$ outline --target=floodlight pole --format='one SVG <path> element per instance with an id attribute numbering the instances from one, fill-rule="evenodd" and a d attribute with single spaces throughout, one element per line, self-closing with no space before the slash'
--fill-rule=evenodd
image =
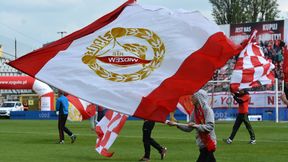
<path id="1" fill-rule="evenodd" d="M 15 48 L 14 55 L 15 53 L 14 57 L 16 57 L 13 59 L 17 59 L 17 41 L 15 37 L 14 46 L 14 50 Z"/>

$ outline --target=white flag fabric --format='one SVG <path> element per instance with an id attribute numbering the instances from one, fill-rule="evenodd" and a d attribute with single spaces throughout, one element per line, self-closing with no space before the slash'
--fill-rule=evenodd
<path id="1" fill-rule="evenodd" d="M 126 121 L 128 117 L 128 116 L 111 110 L 107 110 L 104 117 L 101 120 L 96 126 L 96 129 L 95 129 L 98 136 L 97 140 L 96 141 L 96 151 L 100 154 L 107 157 L 111 157 L 113 155 L 113 151 L 112 153 L 108 151 L 108 150 L 114 142 L 119 134 Z"/>
<path id="2" fill-rule="evenodd" d="M 250 37 L 246 46 L 242 51 L 239 56 L 232 73 L 230 84 L 231 91 L 234 92 L 238 91 L 242 89 L 256 87 L 263 85 L 269 85 L 273 84 L 274 80 L 274 75 L 272 71 L 275 67 L 272 63 L 272 62 L 267 60 L 264 58 L 264 54 L 260 46 L 256 43 L 255 39 L 257 31 L 255 30 L 251 36 Z"/>
<path id="3" fill-rule="evenodd" d="M 215 70 L 223 66 L 230 57 L 239 53 L 238 48 L 224 34 L 215 23 L 210 21 L 198 12 L 178 10 L 173 11 L 166 8 L 141 6 L 130 0 L 112 12 L 104 16 L 88 26 L 42 48 L 32 52 L 8 64 L 9 65 L 51 85 L 94 104 L 103 106 L 122 113 L 150 120 L 164 122 L 168 114 L 176 109 L 177 102 L 181 96 L 193 94 L 210 80 Z"/>

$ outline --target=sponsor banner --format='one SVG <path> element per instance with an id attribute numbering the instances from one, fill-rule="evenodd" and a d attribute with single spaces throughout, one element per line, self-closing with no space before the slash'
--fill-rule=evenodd
<path id="1" fill-rule="evenodd" d="M 35 92 L 40 96 L 41 96 L 41 111 L 47 111 L 54 110 L 54 93 L 50 86 L 45 83 L 44 83 L 29 76 L 1 76 L 0 79 L 0 89 L 31 89 Z M 29 105 L 32 105 L 30 102 Z"/>
<path id="2" fill-rule="evenodd" d="M 10 119 L 15 120 L 57 120 L 58 118 L 58 117 L 55 112 L 56 111 L 11 111 L 10 118 Z"/>
<path id="3" fill-rule="evenodd" d="M 258 42 L 263 41 L 263 42 L 271 40 L 283 40 L 284 38 L 284 20 L 279 20 L 281 21 L 260 22 L 254 23 L 234 24 L 231 24 L 230 27 L 230 38 L 236 43 L 241 43 L 244 39 L 248 39 L 250 35 L 255 30 L 257 30 L 258 31 L 257 36 L 257 40 Z"/>
<path id="4" fill-rule="evenodd" d="M 31 77 L 27 76 L 1 76 L 0 79 L 0 88 L 3 89 L 32 89 L 33 85 L 35 81 L 35 79 Z"/>
<path id="5" fill-rule="evenodd" d="M 250 92 L 251 99 L 249 104 L 249 108 L 275 108 L 275 101 L 276 103 L 275 92 L 273 91 L 263 91 L 259 92 Z M 233 99 L 233 97 L 230 92 L 219 92 L 217 93 L 209 94 L 212 108 L 228 108 L 233 107 L 237 108 L 238 106 L 237 102 Z M 278 101 L 279 107 L 288 107 L 284 104 L 283 104 L 281 98 L 280 100 L 281 93 L 279 93 L 278 96 Z"/>

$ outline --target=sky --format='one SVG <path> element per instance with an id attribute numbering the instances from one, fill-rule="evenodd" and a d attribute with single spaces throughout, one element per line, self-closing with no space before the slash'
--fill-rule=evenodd
<path id="1" fill-rule="evenodd" d="M 112 11 L 127 0 L 0 0 L 0 43 L 2 46 L 5 53 L 14 56 L 15 52 L 15 38 L 17 41 L 17 57 L 21 56 L 38 48 L 42 47 L 43 44 L 51 42 L 61 38 L 61 34 L 58 32 L 66 32 L 64 36 L 82 28 L 86 26 L 102 16 Z M 209 19 L 213 21 L 213 17 L 211 16 L 212 10 L 212 6 L 209 2 L 209 0 L 138 0 L 137 3 L 145 5 L 153 5 L 162 6 L 173 9 L 197 10 Z M 288 18 L 288 0 L 278 0 L 279 8 L 281 12 L 281 19 Z"/>

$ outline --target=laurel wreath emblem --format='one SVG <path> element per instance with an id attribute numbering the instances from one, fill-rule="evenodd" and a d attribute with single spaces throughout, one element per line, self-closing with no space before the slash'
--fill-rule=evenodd
<path id="1" fill-rule="evenodd" d="M 162 41 L 158 35 L 150 30 L 142 28 L 126 28 L 116 27 L 118 28 L 113 28 L 109 31 L 95 39 L 91 45 L 87 47 L 87 51 L 82 58 L 82 62 L 87 65 L 99 76 L 108 80 L 116 82 L 128 82 L 132 81 L 141 80 L 152 74 L 150 73 L 160 66 L 163 60 L 165 52 L 165 47 Z M 146 55 L 147 47 L 143 45 L 136 43 L 126 44 L 122 44 L 117 41 L 117 39 L 126 37 L 131 36 L 136 37 L 140 39 L 146 40 L 151 47 L 153 51 L 153 59 L 147 64 L 143 65 L 142 64 L 143 68 L 131 74 L 120 74 L 106 70 L 97 63 L 99 57 L 105 54 L 109 53 L 110 49 L 103 51 L 102 50 L 111 43 L 114 43 L 113 47 L 117 44 L 122 47 L 125 51 L 134 54 L 138 58 L 145 59 Z M 103 53 L 99 54 L 100 50 Z"/>

